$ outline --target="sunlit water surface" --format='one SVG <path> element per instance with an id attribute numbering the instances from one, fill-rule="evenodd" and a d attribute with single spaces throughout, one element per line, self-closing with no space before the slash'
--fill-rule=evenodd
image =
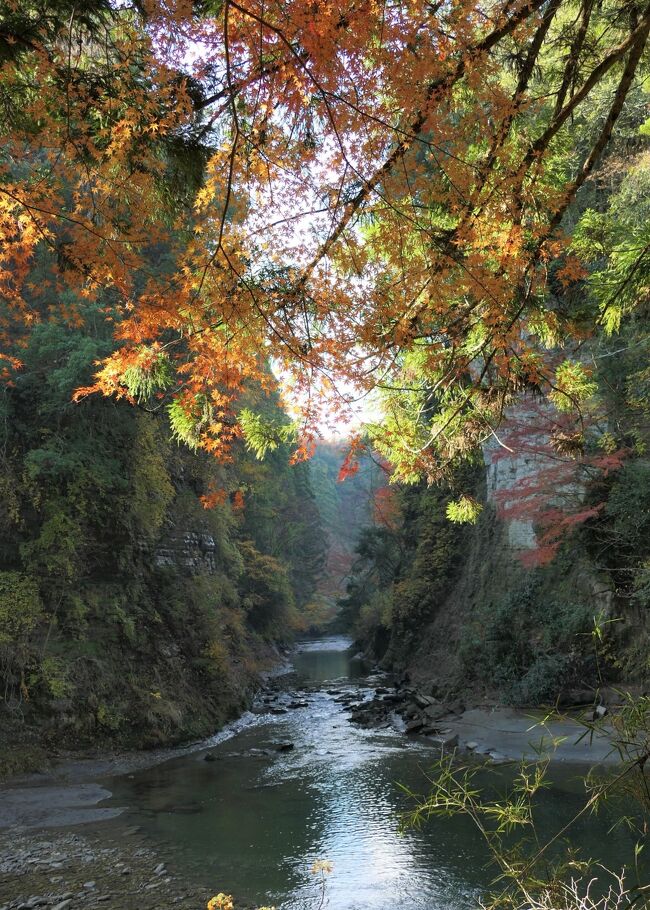
<path id="1" fill-rule="evenodd" d="M 411 740 L 392 730 L 362 730 L 350 724 L 341 704 L 327 690 L 342 684 L 367 690 L 361 666 L 345 639 L 333 638 L 303 643 L 293 660 L 297 671 L 323 687 L 306 695 L 309 705 L 278 715 L 256 715 L 241 733 L 210 748 L 217 761 L 206 762 L 201 751 L 113 782 L 113 804 L 130 806 L 126 821 L 142 825 L 149 838 L 173 856 L 174 865 L 214 892 L 232 892 L 240 905 L 271 904 L 279 908 L 316 907 L 318 883 L 309 869 L 319 859 L 331 860 L 334 869 L 327 879 L 327 899 L 330 910 L 377 910 L 423 908 L 427 910 L 461 910 L 477 906 L 477 898 L 494 874 L 479 834 L 465 818 L 434 819 L 421 828 L 401 830 L 400 815 L 413 804 L 400 785 L 421 793 L 426 790 L 426 772 L 437 756 L 429 745 Z M 609 820 L 603 816 L 585 818 L 572 829 L 571 840 L 588 854 L 600 856 L 615 866 L 630 849 L 629 834 L 608 834 Z M 543 798 L 540 833 L 548 836 L 583 805 L 576 769 L 564 770 Z M 274 749 L 282 742 L 294 743 L 293 751 L 278 752 Z M 271 749 L 271 755 L 252 753 Z"/>

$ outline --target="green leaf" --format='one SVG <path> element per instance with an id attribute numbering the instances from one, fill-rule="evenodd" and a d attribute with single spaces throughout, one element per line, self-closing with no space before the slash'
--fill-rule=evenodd
<path id="1" fill-rule="evenodd" d="M 123 381 L 131 396 L 140 402 L 148 400 L 157 392 L 166 390 L 173 385 L 173 378 L 171 365 L 167 356 L 159 352 L 150 360 L 138 365 L 130 367 L 124 372 Z"/>
<path id="2" fill-rule="evenodd" d="M 446 512 L 447 518 L 454 523 L 463 524 L 476 524 L 477 521 L 484 507 L 477 501 L 471 497 L 464 494 L 458 499 L 447 503 Z"/>
<path id="3" fill-rule="evenodd" d="M 549 396 L 559 411 L 566 412 L 593 396 L 597 390 L 597 383 L 591 378 L 591 374 L 582 364 L 567 360 L 557 368 L 555 378 L 555 387 Z"/>
<path id="4" fill-rule="evenodd" d="M 269 419 L 245 407 L 239 414 L 239 423 L 243 434 L 247 449 L 253 452 L 257 460 L 263 460 L 268 453 L 277 450 L 280 445 L 296 441 L 296 430 L 293 424 L 287 423 L 280 423 L 276 420 Z"/>

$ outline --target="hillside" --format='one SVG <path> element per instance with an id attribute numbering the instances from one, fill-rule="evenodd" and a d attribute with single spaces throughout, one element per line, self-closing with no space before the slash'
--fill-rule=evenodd
<path id="1" fill-rule="evenodd" d="M 0 486 L 3 492 L 0 519 L 0 644 L 2 760 L 6 767 L 38 766 L 46 750 L 114 745 L 147 747 L 194 738 L 212 732 L 247 706 L 261 671 L 277 660 L 277 643 L 288 642 L 304 622 L 302 615 L 313 594 L 325 555 L 325 538 L 312 491 L 309 464 L 289 465 L 289 447 L 281 447 L 261 463 L 240 444 L 231 464 L 221 465 L 211 457 L 175 443 L 163 411 L 91 398 L 73 404 L 72 391 L 87 380 L 97 355 L 110 343 L 97 336 L 91 314 L 77 330 L 48 323 L 35 327 L 21 353 L 25 367 L 2 399 Z M 275 400 L 262 395 L 259 407 L 276 419 L 285 419 Z"/>

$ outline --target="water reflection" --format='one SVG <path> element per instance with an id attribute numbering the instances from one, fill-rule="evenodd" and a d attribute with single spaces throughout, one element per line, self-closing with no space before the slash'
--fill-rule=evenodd
<path id="1" fill-rule="evenodd" d="M 295 666 L 313 681 L 325 684 L 319 691 L 306 693 L 307 706 L 278 715 L 259 716 L 253 726 L 211 749 L 217 761 L 205 762 L 201 753 L 187 756 L 116 783 L 113 801 L 134 806 L 127 821 L 141 823 L 154 840 L 173 849 L 176 865 L 184 866 L 194 880 L 214 890 L 232 891 L 240 903 L 270 903 L 288 910 L 314 905 L 317 885 L 309 870 L 314 860 L 329 859 L 335 864 L 327 885 L 330 910 L 387 910 L 397 903 L 405 910 L 462 910 L 476 906 L 476 897 L 491 877 L 483 842 L 465 818 L 437 819 L 422 829 L 400 833 L 399 817 L 409 804 L 398 781 L 420 792 L 426 788 L 424 773 L 435 757 L 430 747 L 421 743 L 409 743 L 392 729 L 367 731 L 351 726 L 336 696 L 345 685 L 363 697 L 362 669 L 345 639 L 306 643 L 296 657 Z M 551 831 L 581 805 L 578 789 L 562 781 L 545 793 L 543 825 Z M 607 845 L 607 858 L 615 864 L 616 853 L 628 847 L 624 836 L 604 838 L 609 822 L 604 818 L 586 820 L 579 837 L 591 854 Z M 292 751 L 277 752 L 279 742 L 294 744 Z"/>
<path id="2" fill-rule="evenodd" d="M 356 654 L 349 639 L 342 637 L 329 638 L 302 642 L 293 657 L 293 663 L 297 672 L 314 682 L 324 682 L 337 680 L 345 678 L 354 679 L 362 679 L 366 672 L 366 667 L 360 655 Z"/>

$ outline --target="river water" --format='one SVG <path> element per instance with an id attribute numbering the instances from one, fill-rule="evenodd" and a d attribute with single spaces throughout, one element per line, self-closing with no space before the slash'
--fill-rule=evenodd
<path id="1" fill-rule="evenodd" d="M 421 794 L 427 790 L 426 774 L 437 754 L 426 742 L 408 739 L 393 729 L 361 730 L 350 723 L 338 697 L 343 689 L 367 690 L 369 686 L 345 639 L 333 638 L 303 643 L 294 657 L 294 667 L 320 689 L 298 694 L 309 703 L 281 714 L 258 713 L 236 736 L 209 746 L 214 761 L 206 761 L 203 750 L 112 781 L 110 805 L 129 807 L 119 821 L 141 825 L 148 838 L 173 858 L 174 865 L 213 892 L 231 892 L 240 906 L 269 905 L 288 910 L 318 906 L 318 880 L 310 871 L 314 861 L 327 860 L 334 864 L 325 889 L 330 910 L 416 910 L 470 910 L 494 874 L 480 836 L 466 818 L 434 819 L 419 829 L 400 830 L 400 814 L 413 805 L 401 785 Z M 584 804 L 578 779 L 581 768 L 572 768 L 555 775 L 553 784 L 544 794 L 539 826 L 543 837 L 551 834 Z M 609 833 L 610 819 L 603 815 L 583 818 L 570 836 L 587 854 L 599 855 L 615 867 L 631 847 L 627 832 Z M 293 743 L 291 751 L 276 751 L 281 743 Z M 508 771 L 501 771 L 503 783 L 507 783 Z"/>

